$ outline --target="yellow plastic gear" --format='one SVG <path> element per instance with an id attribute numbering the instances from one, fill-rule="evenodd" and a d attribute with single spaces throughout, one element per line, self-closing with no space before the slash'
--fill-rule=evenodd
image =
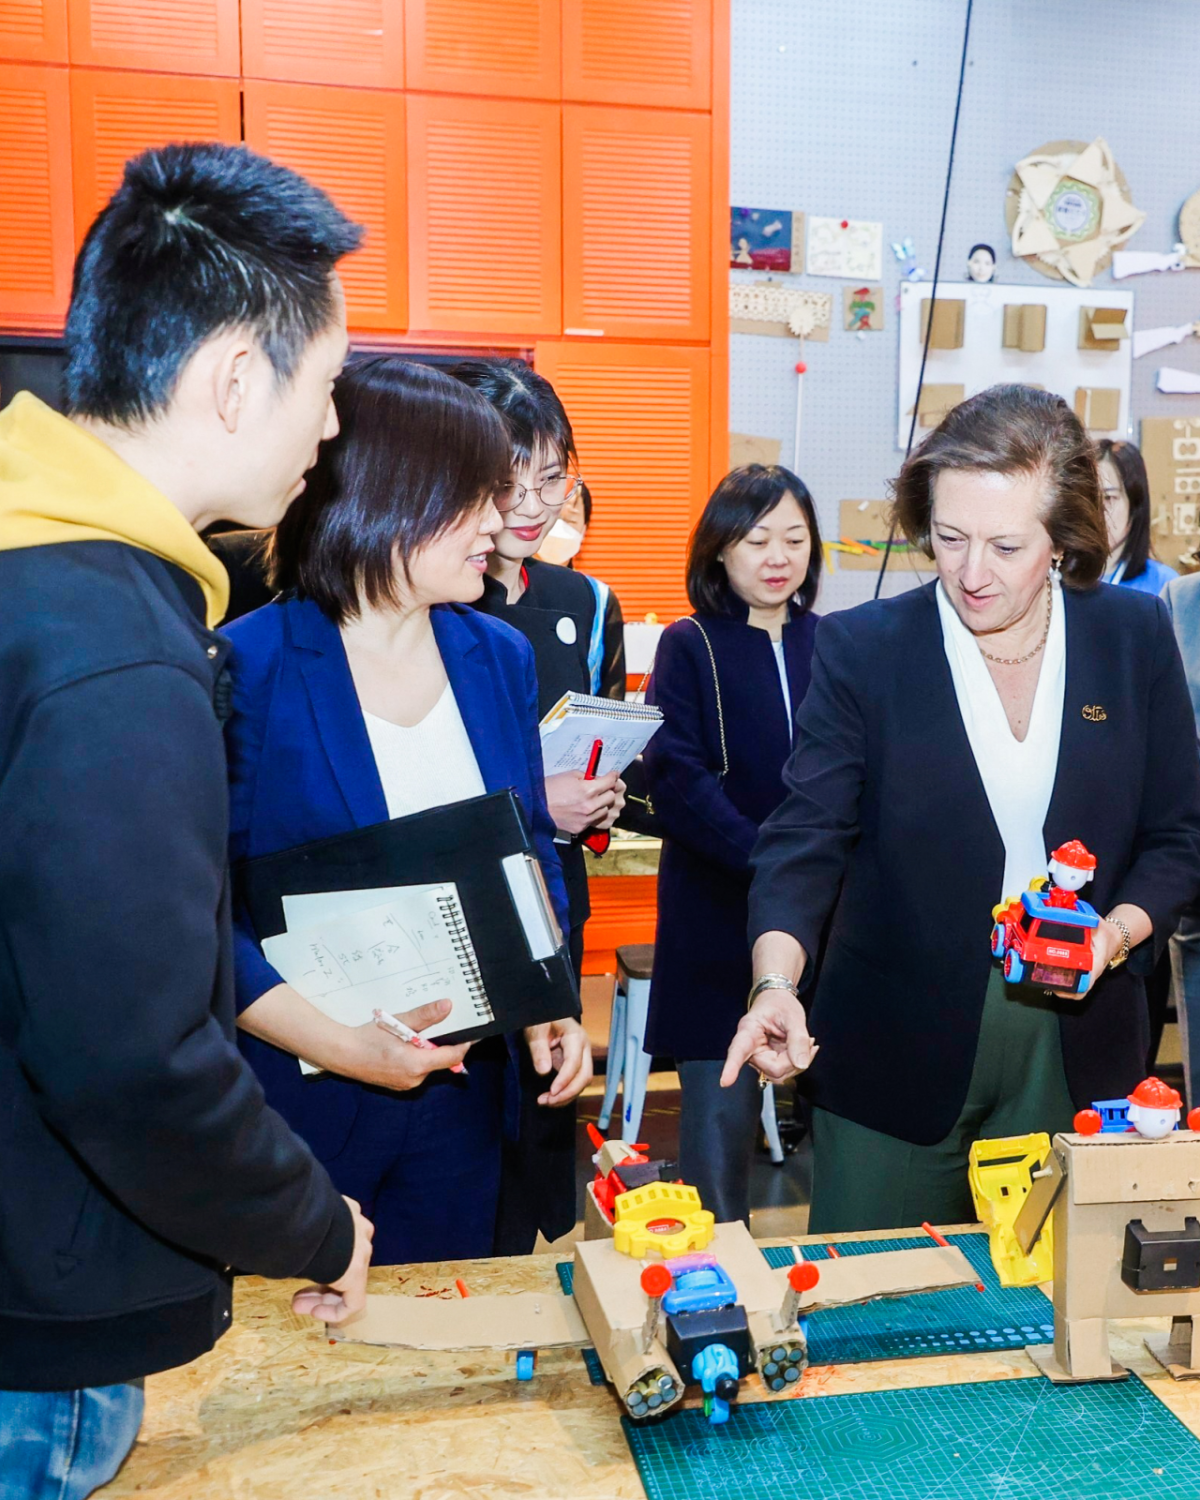
<path id="1" fill-rule="evenodd" d="M 651 1183 L 620 1195 L 615 1201 L 614 1242 L 616 1250 L 638 1260 L 653 1254 L 667 1258 L 703 1249 L 712 1240 L 715 1224 L 714 1214 L 702 1207 L 697 1189 L 684 1184 Z"/>

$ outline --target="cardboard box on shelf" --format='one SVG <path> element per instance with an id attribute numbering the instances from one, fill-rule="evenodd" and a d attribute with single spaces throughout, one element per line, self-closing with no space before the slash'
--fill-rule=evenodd
<path id="1" fill-rule="evenodd" d="M 930 298 L 922 299 L 920 333 L 923 342 L 929 329 L 931 304 L 933 309 L 932 318 L 932 331 L 929 337 L 929 348 L 941 350 L 955 350 L 963 348 L 965 320 L 965 300 L 958 298 L 943 299 L 939 297 L 935 302 Z"/>
<path id="2" fill-rule="evenodd" d="M 964 384 L 926 384 L 922 387 L 918 403 L 918 416 L 919 426 L 926 428 L 936 427 L 947 414 L 952 409 L 963 401 L 965 394 Z"/>
<path id="3" fill-rule="evenodd" d="M 1079 349 L 1100 352 L 1118 352 L 1122 340 L 1129 337 L 1129 314 L 1126 308 L 1094 308 L 1082 307 L 1080 311 L 1078 345 Z"/>
<path id="4" fill-rule="evenodd" d="M 1076 387 L 1074 406 L 1075 414 L 1089 432 L 1112 432 L 1117 429 L 1119 421 L 1121 391 L 1117 388 L 1093 387 Z"/>
<path id="5" fill-rule="evenodd" d="M 1045 347 L 1047 309 L 1045 304 L 1004 304 L 1002 347 L 1029 353 L 1043 352 Z"/>

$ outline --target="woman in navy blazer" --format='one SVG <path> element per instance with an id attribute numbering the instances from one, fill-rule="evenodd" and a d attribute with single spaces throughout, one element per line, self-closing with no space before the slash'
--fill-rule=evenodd
<path id="1" fill-rule="evenodd" d="M 812 683 L 799 716 L 797 747 L 784 775 L 788 797 L 764 827 L 754 853 L 750 927 L 759 994 L 730 1049 L 726 1081 L 748 1060 L 776 1080 L 806 1067 L 812 1055 L 805 1004 L 821 1051 L 812 1071 L 814 1178 L 810 1226 L 817 1232 L 963 1220 L 972 1210 L 965 1169 L 973 1139 L 1071 1128 L 1074 1109 L 1130 1092 L 1145 1072 L 1147 1021 L 1143 981 L 1200 882 L 1200 765 L 1187 687 L 1165 607 L 1151 595 L 1098 585 L 1108 552 L 1096 463 L 1081 426 L 1061 398 L 1015 385 L 987 391 L 956 408 L 906 464 L 897 483 L 897 517 L 909 541 L 936 558 L 938 583 L 825 618 L 817 633 Z M 989 953 L 993 906 L 1045 872 L 1048 855 L 1078 838 L 1098 860 L 1094 880 L 1082 895 L 1100 913 L 1090 985 L 1083 995 L 1005 984 Z M 1045 749 L 1012 780 L 1012 769 L 1040 735 Z"/>
<path id="2" fill-rule="evenodd" d="M 282 597 L 230 627 L 233 712 L 227 730 L 231 785 L 231 859 L 237 862 L 463 797 L 513 787 L 526 808 L 559 921 L 566 924 L 566 899 L 544 795 L 532 653 L 522 637 L 468 607 L 482 586 L 490 535 L 500 522 L 489 496 L 507 474 L 507 443 L 487 403 L 437 371 L 386 357 L 354 366 L 337 383 L 341 436 L 325 446 L 302 499 L 295 502 L 273 540 L 273 569 Z M 465 1047 L 414 1048 L 374 1026 L 345 1027 L 326 1017 L 279 980 L 242 913 L 234 936 L 240 1041 L 272 1104 L 306 1140 L 344 1194 L 357 1200 L 375 1225 L 375 1259 L 382 1263 L 488 1255 L 492 1247 L 504 1118 L 514 1119 L 514 1043 L 495 1038 L 470 1048 L 466 1076 L 446 1071 L 464 1058 Z M 567 1018 L 526 1038 L 560 1070 L 542 1098 L 549 1106 L 570 1101 L 590 1076 L 590 1058 L 578 1020 Z M 446 1014 L 440 1001 L 405 1016 L 419 1030 Z M 327 1069 L 318 1077 L 301 1075 L 300 1056 Z"/>
<path id="3" fill-rule="evenodd" d="M 761 824 L 783 799 L 782 769 L 793 745 L 793 715 L 807 691 L 816 616 L 810 611 L 820 583 L 821 545 L 813 503 L 805 485 L 787 469 L 752 465 L 727 474 L 710 499 L 690 542 L 687 589 L 696 613 L 669 626 L 660 640 L 646 698 L 663 707 L 664 723 L 643 754 L 649 792 L 664 838 L 658 885 L 658 915 L 646 1050 L 675 1057 L 681 1082 L 680 1164 L 682 1173 L 721 1222 L 748 1218 L 750 1169 L 761 1106 L 761 1095 L 750 1072 L 730 1092 L 719 1089 L 720 1067 L 744 1009 L 752 971 L 746 932 L 750 856 Z"/>

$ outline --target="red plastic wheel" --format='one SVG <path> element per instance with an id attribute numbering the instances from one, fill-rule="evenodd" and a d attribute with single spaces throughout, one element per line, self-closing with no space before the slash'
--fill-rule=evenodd
<path id="1" fill-rule="evenodd" d="M 641 1274 L 640 1281 L 642 1289 L 648 1297 L 660 1297 L 670 1290 L 673 1284 L 672 1274 L 662 1262 L 654 1262 L 645 1266 Z"/>
<path id="2" fill-rule="evenodd" d="M 1100 1133 L 1102 1125 L 1101 1115 L 1095 1109 L 1086 1109 L 1077 1113 L 1074 1118 L 1074 1128 L 1077 1133 L 1088 1136 Z"/>
<path id="3" fill-rule="evenodd" d="M 795 1264 L 788 1269 L 787 1278 L 792 1289 L 799 1293 L 810 1290 L 816 1287 L 820 1278 L 819 1268 L 815 1263 L 806 1261 Z"/>

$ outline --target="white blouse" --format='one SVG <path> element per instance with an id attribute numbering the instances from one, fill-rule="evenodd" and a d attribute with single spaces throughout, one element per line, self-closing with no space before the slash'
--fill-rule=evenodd
<path id="1" fill-rule="evenodd" d="M 1065 612 L 1060 583 L 1053 582 L 1051 619 L 1026 737 L 1020 742 L 1013 735 L 1002 703 L 976 639 L 959 618 L 939 582 L 936 591 L 944 645 L 962 720 L 1005 852 L 1003 887 L 995 893 L 997 901 L 1021 894 L 1034 877 L 1046 873 L 1047 855 L 1043 831 L 1056 776 L 1064 703 L 1066 660 Z"/>
<path id="2" fill-rule="evenodd" d="M 363 711 L 365 724 L 385 796 L 389 819 L 399 817 L 484 794 L 486 788 L 451 686 L 448 682 L 440 699 L 420 723 L 407 728 Z"/>

